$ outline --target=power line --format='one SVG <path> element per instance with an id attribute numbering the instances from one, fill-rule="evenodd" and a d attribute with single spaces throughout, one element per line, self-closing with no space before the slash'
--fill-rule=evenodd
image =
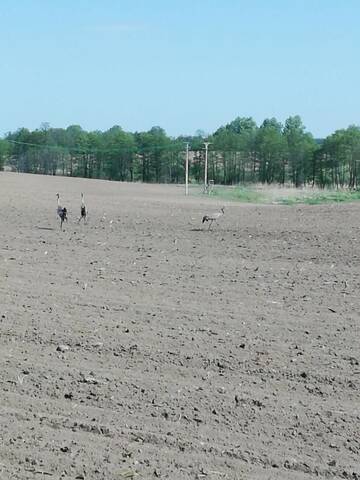
<path id="1" fill-rule="evenodd" d="M 28 142 L 17 141 L 15 140 L 6 139 L 3 141 L 13 144 L 18 145 L 22 145 L 37 148 L 62 150 L 69 154 L 74 152 L 82 154 L 103 153 L 139 153 L 137 154 L 146 153 L 150 153 L 153 151 L 176 150 L 174 151 L 183 152 L 183 148 L 182 144 L 158 145 L 152 145 L 145 147 L 134 146 L 132 147 L 123 147 L 103 148 L 99 148 L 77 147 L 57 145 L 45 144 L 36 144 Z"/>
<path id="2" fill-rule="evenodd" d="M 137 154 L 152 152 L 152 151 L 173 150 L 179 152 L 179 153 L 184 151 L 183 142 L 166 145 L 152 145 L 145 147 L 136 146 L 130 147 L 97 148 L 65 146 L 56 144 L 38 144 L 7 139 L 3 139 L 4 142 L 38 148 L 46 148 L 50 149 L 63 150 L 67 153 L 79 153 L 83 154 L 102 153 L 120 153 L 124 152 L 129 153 L 139 153 Z M 228 148 L 220 147 L 212 150 L 213 152 L 228 153 L 240 153 L 246 151 L 253 152 L 254 148 Z M 189 151 L 198 152 L 203 148 L 199 146 L 194 148 L 189 148 Z M 209 146 L 212 142 L 207 142 Z M 189 143 L 189 147 L 191 142 L 184 142 Z"/>

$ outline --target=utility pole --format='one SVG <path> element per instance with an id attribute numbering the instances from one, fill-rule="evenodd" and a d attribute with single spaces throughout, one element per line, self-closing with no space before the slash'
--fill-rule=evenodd
<path id="1" fill-rule="evenodd" d="M 190 143 L 186 142 L 186 157 L 185 176 L 185 194 L 187 197 L 188 193 L 189 173 L 189 144 Z"/>
<path id="2" fill-rule="evenodd" d="M 205 192 L 207 191 L 208 179 L 208 146 L 212 143 L 208 142 L 204 142 L 205 148 L 205 169 L 204 180 L 204 184 Z"/>

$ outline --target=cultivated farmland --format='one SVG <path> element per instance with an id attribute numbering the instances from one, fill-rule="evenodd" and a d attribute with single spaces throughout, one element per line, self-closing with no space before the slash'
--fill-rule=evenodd
<path id="1" fill-rule="evenodd" d="M 182 187 L 117 183 L 103 181 L 0 173 L 0 479 L 18 480 L 47 478 L 117 480 L 124 478 L 203 479 L 264 479 L 360 478 L 360 364 L 360 204 L 333 204 L 310 206 L 255 205 L 225 202 L 225 214 L 209 232 L 201 223 L 202 216 L 223 206 L 223 200 L 194 196 L 185 199 Z M 61 233 L 56 215 L 56 192 L 69 212 L 69 220 Z M 80 213 L 80 192 L 84 192 L 89 212 L 89 225 L 76 224 Z"/>

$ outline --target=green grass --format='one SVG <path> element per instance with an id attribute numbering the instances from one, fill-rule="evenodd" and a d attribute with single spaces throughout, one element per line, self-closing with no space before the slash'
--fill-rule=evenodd
<path id="1" fill-rule="evenodd" d="M 209 195 L 211 197 L 218 197 L 216 198 L 232 201 L 237 201 L 245 203 L 267 203 L 267 199 L 265 195 L 261 192 L 244 187 L 215 187 Z"/>
<path id="2" fill-rule="evenodd" d="M 311 205 L 315 205 L 327 203 L 349 202 L 356 201 L 360 200 L 360 191 L 356 191 L 352 192 L 348 191 L 332 191 L 330 190 L 319 193 L 320 192 L 312 193 L 306 193 L 303 195 L 285 197 L 277 199 L 277 203 L 285 205 L 306 204 Z"/>
<path id="3" fill-rule="evenodd" d="M 280 188 L 265 188 L 262 186 L 215 186 L 208 197 L 244 203 L 253 203 L 291 205 L 303 204 L 314 205 L 328 203 L 351 202 L 360 200 L 360 190 L 356 191 L 342 190 L 321 190 L 308 188 L 304 190 L 290 189 L 284 191 Z M 202 186 L 193 189 L 192 193 L 198 195 L 204 195 Z"/>

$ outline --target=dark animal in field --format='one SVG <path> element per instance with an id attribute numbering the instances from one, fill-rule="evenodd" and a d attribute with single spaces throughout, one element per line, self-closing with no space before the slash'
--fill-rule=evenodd
<path id="1" fill-rule="evenodd" d="M 203 216 L 202 223 L 209 222 L 209 227 L 208 229 L 210 230 L 213 223 L 214 222 L 216 221 L 224 215 L 224 208 L 223 206 L 220 210 L 220 211 L 212 213 L 213 214 L 207 214 Z"/>
<path id="2" fill-rule="evenodd" d="M 67 221 L 67 211 L 66 207 L 62 207 L 60 203 L 60 196 L 58 192 L 57 195 L 57 213 L 60 218 L 60 225 L 61 231 L 63 226 L 64 221 L 68 222 Z"/>
<path id="3" fill-rule="evenodd" d="M 80 223 L 81 220 L 84 220 L 84 223 L 87 223 L 87 209 L 85 204 L 84 195 L 85 194 L 81 193 L 81 202 L 80 217 L 78 221 Z"/>

